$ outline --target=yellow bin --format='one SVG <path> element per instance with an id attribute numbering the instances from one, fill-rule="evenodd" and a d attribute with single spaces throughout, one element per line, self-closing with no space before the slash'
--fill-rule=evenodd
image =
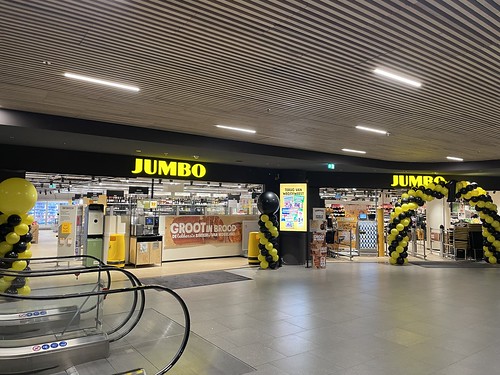
<path id="1" fill-rule="evenodd" d="M 260 265 L 260 261 L 258 260 L 259 250 L 259 240 L 258 233 L 260 232 L 251 232 L 249 233 L 248 246 L 248 261 L 249 265 Z"/>
<path id="2" fill-rule="evenodd" d="M 108 252 L 108 256 L 107 263 L 108 265 L 112 265 L 118 267 L 125 267 L 125 238 L 124 234 L 111 234 L 110 237 Z"/>

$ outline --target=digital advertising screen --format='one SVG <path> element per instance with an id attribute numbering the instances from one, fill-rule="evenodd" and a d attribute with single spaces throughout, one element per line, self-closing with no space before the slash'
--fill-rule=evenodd
<path id="1" fill-rule="evenodd" d="M 296 184 L 280 184 L 280 231 L 295 231 L 302 232 L 307 231 L 307 184 L 303 183 Z"/>

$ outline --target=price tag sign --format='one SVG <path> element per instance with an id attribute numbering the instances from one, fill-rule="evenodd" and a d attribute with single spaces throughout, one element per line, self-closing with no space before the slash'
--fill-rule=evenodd
<path id="1" fill-rule="evenodd" d="M 63 222 L 61 225 L 61 233 L 64 234 L 71 234 L 72 230 L 72 226 L 71 222 Z"/>

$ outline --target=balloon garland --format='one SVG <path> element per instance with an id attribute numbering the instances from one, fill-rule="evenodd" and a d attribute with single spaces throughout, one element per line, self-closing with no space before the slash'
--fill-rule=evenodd
<path id="1" fill-rule="evenodd" d="M 35 205 L 37 198 L 37 192 L 35 188 L 29 181 L 19 178 L 11 178 L 0 182 L 0 269 L 16 272 L 29 270 L 29 260 L 32 256 L 31 247 L 31 242 L 33 237 L 30 231 L 30 226 L 34 220 L 33 216 L 27 213 Z M 28 295 L 31 291 L 28 278 L 21 276 L 4 276 L 0 278 L 0 292 L 12 294 Z"/>
<path id="2" fill-rule="evenodd" d="M 275 269 L 279 267 L 278 236 L 279 236 L 277 212 L 279 208 L 279 199 L 275 193 L 269 191 L 261 194 L 258 199 L 257 204 L 258 208 L 261 213 L 258 224 L 259 224 L 260 230 L 258 234 L 259 240 L 259 252 L 258 259 L 260 262 L 260 267 L 264 269 L 268 268 Z"/>
<path id="3" fill-rule="evenodd" d="M 402 194 L 401 199 L 396 203 L 394 208 L 390 215 L 389 227 L 390 232 L 387 238 L 389 254 L 390 255 L 389 262 L 394 265 L 400 265 L 407 264 L 409 235 L 408 235 L 411 223 L 411 217 L 415 215 L 415 209 L 436 198 L 440 199 L 450 195 L 454 199 L 463 199 L 471 206 L 475 207 L 482 222 L 483 248 L 486 261 L 490 263 L 497 263 L 500 259 L 500 217 L 497 211 L 497 206 L 493 203 L 492 199 L 484 189 L 480 187 L 476 183 L 450 181 L 448 184 L 441 182 L 437 184 L 431 183 L 425 186 L 409 189 L 407 193 Z"/>

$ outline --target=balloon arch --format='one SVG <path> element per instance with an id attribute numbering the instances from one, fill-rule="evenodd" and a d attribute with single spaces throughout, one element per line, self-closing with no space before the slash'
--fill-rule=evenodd
<path id="1" fill-rule="evenodd" d="M 494 264 L 500 261 L 500 217 L 497 211 L 497 207 L 489 194 L 475 183 L 464 181 L 449 181 L 448 183 L 442 182 L 429 184 L 410 189 L 401 196 L 390 215 L 389 228 L 390 232 L 387 238 L 390 264 L 401 265 L 408 263 L 408 254 L 409 230 L 411 223 L 411 217 L 415 215 L 415 210 L 426 202 L 447 197 L 451 201 L 458 199 L 463 199 L 476 209 L 481 220 L 482 225 L 483 247 L 486 262 Z"/>

